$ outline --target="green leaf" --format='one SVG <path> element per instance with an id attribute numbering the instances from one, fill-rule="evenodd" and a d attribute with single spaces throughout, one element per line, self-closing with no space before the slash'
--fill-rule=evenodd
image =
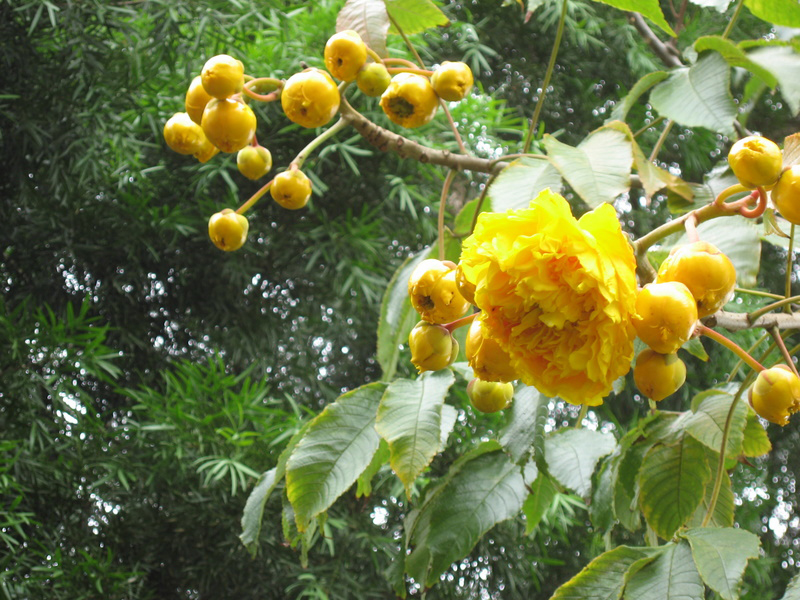
<path id="1" fill-rule="evenodd" d="M 510 411 L 510 420 L 499 434 L 499 441 L 514 462 L 520 464 L 526 462 L 537 442 L 540 448 L 544 439 L 544 428 L 548 413 L 549 398 L 541 394 L 536 388 L 519 384 L 515 391 L 512 405 Z"/>
<path id="2" fill-rule="evenodd" d="M 727 472 L 723 472 L 720 488 L 712 516 L 708 523 L 709 527 L 732 527 L 734 523 L 734 497 L 731 485 L 731 479 Z M 713 493 L 713 485 L 707 485 L 704 497 L 691 519 L 688 521 L 687 526 L 692 527 L 701 527 L 708 511 Z M 708 449 L 707 454 L 707 463 L 716 465 L 718 462 L 718 454 L 712 452 Z"/>
<path id="3" fill-rule="evenodd" d="M 781 600 L 800 600 L 800 573 L 796 573 L 789 583 Z"/>
<path id="4" fill-rule="evenodd" d="M 703 127 L 722 133 L 733 133 L 733 120 L 736 116 L 736 107 L 729 91 L 730 67 L 719 54 L 709 54 L 690 67 L 685 67 L 673 70 L 669 78 L 656 86 L 650 94 L 650 102 L 660 114 L 682 125 L 692 127 Z"/>
<path id="5" fill-rule="evenodd" d="M 720 453 L 723 434 L 729 411 L 735 396 L 722 392 L 705 396 L 705 397 L 688 417 L 683 424 L 687 432 L 697 440 L 716 452 Z M 747 412 L 747 406 L 742 400 L 736 400 L 737 403 L 732 417 L 726 447 L 726 458 L 737 458 L 742 452 L 742 444 Z"/>
<path id="6" fill-rule="evenodd" d="M 557 490 L 551 479 L 542 472 L 539 475 L 531 486 L 531 491 L 525 500 L 522 510 L 526 518 L 525 531 L 526 535 L 530 535 L 536 528 L 551 505 L 553 500 L 557 494 Z"/>
<path id="7" fill-rule="evenodd" d="M 455 407 L 445 404 L 442 407 L 440 429 L 440 441 L 439 452 L 443 452 L 446 447 L 448 438 L 454 427 L 458 417 L 458 411 Z"/>
<path id="8" fill-rule="evenodd" d="M 315 517 L 330 507 L 337 498 L 349 488 L 369 465 L 379 445 L 379 438 L 375 430 L 375 415 L 386 386 L 382 383 L 373 383 L 358 388 L 339 397 L 334 403 L 330 404 L 311 422 L 305 435 L 290 456 L 286 470 L 286 489 L 289 500 L 294 510 L 298 529 L 303 532 Z"/>
<path id="9" fill-rule="evenodd" d="M 688 436 L 676 444 L 654 446 L 645 456 L 638 477 L 640 492 L 639 501 L 647 522 L 660 537 L 667 540 L 691 517 L 704 497 L 705 486 L 712 474 L 706 462 L 704 447 Z"/>
<path id="10" fill-rule="evenodd" d="M 370 463 L 364 471 L 358 478 L 357 483 L 356 497 L 368 497 L 372 492 L 372 480 L 382 466 L 388 462 L 390 454 L 388 446 L 385 440 L 381 439 L 378 450 L 375 453 Z"/>
<path id="11" fill-rule="evenodd" d="M 653 86 L 667 78 L 670 75 L 664 71 L 655 71 L 641 77 L 622 100 L 616 103 L 612 111 L 609 121 L 617 120 L 624 121 L 629 111 L 642 95 L 652 88 Z"/>
<path id="12" fill-rule="evenodd" d="M 393 378 L 400 354 L 400 347 L 407 342 L 408 336 L 415 323 L 419 320 L 419 316 L 413 308 L 408 295 L 408 280 L 415 268 L 424 260 L 432 255 L 434 249 L 428 248 L 406 259 L 395 272 L 390 281 L 383 296 L 377 333 L 377 359 L 383 371 L 383 379 L 387 381 Z"/>
<path id="13" fill-rule="evenodd" d="M 375 427 L 379 434 L 388 442 L 391 454 L 390 463 L 392 468 L 405 487 L 408 495 L 414 481 L 427 466 L 438 452 L 441 445 L 441 420 L 442 408 L 449 389 L 455 378 L 450 369 L 434 372 L 425 372 L 416 380 L 398 379 L 391 383 L 380 402 Z"/>
<path id="14" fill-rule="evenodd" d="M 633 565 L 643 560 L 648 562 L 653 560 L 662 552 L 662 548 L 654 548 L 619 546 L 602 554 L 594 559 L 582 570 L 575 576 L 557 589 L 550 600 L 616 600 L 621 597 L 626 581 L 626 575 Z"/>
<path id="15" fill-rule="evenodd" d="M 748 406 L 748 409 L 742 444 L 742 451 L 745 457 L 757 457 L 767 454 L 771 451 L 772 447 L 766 431 L 762 425 L 757 415 L 753 409 Z"/>
<path id="16" fill-rule="evenodd" d="M 561 177 L 549 160 L 530 158 L 525 157 L 512 161 L 498 176 L 489 188 L 488 193 L 491 203 L 491 209 L 495 212 L 503 212 L 514 209 L 527 208 L 532 200 L 542 191 L 548 188 L 559 193 L 563 187 Z"/>
<path id="17" fill-rule="evenodd" d="M 725 600 L 736 600 L 739 596 L 739 589 L 743 575 L 749 559 L 758 557 L 760 543 L 758 537 L 749 531 L 733 528 L 700 528 L 687 530 L 683 536 L 689 541 L 696 566 L 705 583 Z"/>
<path id="18" fill-rule="evenodd" d="M 742 49 L 728 39 L 720 36 L 704 36 L 697 39 L 692 47 L 699 53 L 709 49 L 719 53 L 730 66 L 743 68 L 754 74 L 758 77 L 772 89 L 777 85 L 777 80 L 772 72 L 751 60 Z"/>
<path id="19" fill-rule="evenodd" d="M 632 146 L 625 133 L 613 128 L 604 126 L 592 132 L 575 148 L 559 141 L 551 135 L 544 135 L 543 143 L 551 161 L 571 186 L 592 209 L 606 202 L 612 202 L 617 196 L 628 191 L 630 187 L 630 177 L 633 160 Z"/>
<path id="20" fill-rule="evenodd" d="M 677 36 L 665 19 L 658 0 L 593 0 L 604 3 L 624 11 L 628 11 L 637 12 L 650 20 L 666 33 L 673 37 Z"/>
<path id="21" fill-rule="evenodd" d="M 794 116 L 800 113 L 800 78 L 796 77 L 800 69 L 800 54 L 791 47 L 783 46 L 770 46 L 751 51 L 747 55 L 749 59 L 767 69 L 774 74 L 778 81 L 780 91 Z M 795 3 L 795 10 L 800 11 L 800 4 Z"/>
<path id="22" fill-rule="evenodd" d="M 438 26 L 445 26 L 449 24 L 449 20 L 443 12 L 430 0 L 384 0 L 387 11 L 402 32 L 408 35 L 419 33 L 427 29 Z M 393 23 L 390 28 L 390 33 L 399 33 Z"/>
<path id="23" fill-rule="evenodd" d="M 255 485 L 246 502 L 241 521 L 242 533 L 238 536 L 248 550 L 252 558 L 256 557 L 258 546 L 258 538 L 260 533 L 263 514 L 265 504 L 278 482 L 276 478 L 277 468 L 273 468 L 261 475 Z"/>
<path id="24" fill-rule="evenodd" d="M 676 544 L 669 544 L 663 547 L 662 553 L 636 573 L 630 580 L 625 590 L 624 600 L 704 600 L 704 586 L 693 560 L 690 547 L 684 540 Z"/>
<path id="25" fill-rule="evenodd" d="M 755 16 L 772 24 L 795 28 L 800 27 L 800 2 L 797 0 L 745 0 L 744 4 Z"/>
<path id="26" fill-rule="evenodd" d="M 527 493 L 520 468 L 511 462 L 503 451 L 482 454 L 461 465 L 459 471 L 431 496 L 427 497 L 414 521 L 414 527 L 409 546 L 414 548 L 407 558 L 407 564 L 412 566 L 409 571 L 419 582 L 429 586 L 437 582 L 439 577 L 453 562 L 466 556 L 484 534 L 497 523 L 513 517 L 520 511 Z"/>
<path id="27" fill-rule="evenodd" d="M 618 447 L 613 454 L 603 461 L 598 473 L 592 495 L 592 500 L 589 506 L 589 513 L 593 526 L 600 531 L 608 531 L 615 524 L 614 495 L 619 463 L 621 456 Z"/>
<path id="28" fill-rule="evenodd" d="M 682 348 L 695 357 L 705 362 L 707 362 L 710 358 L 705 349 L 700 339 L 696 337 L 697 338 L 692 338 L 683 344 Z"/>
<path id="29" fill-rule="evenodd" d="M 336 32 L 351 29 L 357 31 L 365 43 L 381 57 L 389 56 L 386 49 L 386 39 L 390 24 L 388 13 L 383 0 L 348 0 L 337 15 Z"/>
<path id="30" fill-rule="evenodd" d="M 557 432 L 545 440 L 545 456 L 550 474 L 562 485 L 574 491 L 579 495 L 585 497 L 591 492 L 591 482 L 592 474 L 599 459 L 613 451 L 617 444 L 615 439 L 612 435 L 586 429 L 568 429 Z"/>

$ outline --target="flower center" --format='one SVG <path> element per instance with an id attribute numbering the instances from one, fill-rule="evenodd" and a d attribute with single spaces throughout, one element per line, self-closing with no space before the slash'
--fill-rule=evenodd
<path id="1" fill-rule="evenodd" d="M 411 103 L 401 97 L 396 97 L 389 100 L 389 107 L 392 112 L 400 118 L 407 118 L 413 115 L 416 107 Z"/>

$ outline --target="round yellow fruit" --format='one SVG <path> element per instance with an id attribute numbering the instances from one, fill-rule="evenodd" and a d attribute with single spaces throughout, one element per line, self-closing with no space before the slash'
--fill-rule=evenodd
<path id="1" fill-rule="evenodd" d="M 696 301 L 698 318 L 703 318 L 720 310 L 732 296 L 736 282 L 736 271 L 730 259 L 711 243 L 699 241 L 674 248 L 658 269 L 657 282 L 677 281 L 687 286 Z"/>
<path id="2" fill-rule="evenodd" d="M 409 346 L 411 353 L 411 361 L 419 372 L 440 370 L 452 364 L 458 354 L 459 346 L 452 334 L 444 327 L 421 321 L 412 329 L 409 335 Z"/>
<path id="3" fill-rule="evenodd" d="M 768 186 L 774 183 L 780 175 L 782 168 L 782 153 L 779 147 L 772 141 L 761 136 L 747 136 L 734 143 L 728 155 L 729 164 L 734 174 L 742 185 L 751 189 L 761 186 Z"/>
<path id="4" fill-rule="evenodd" d="M 310 198 L 312 191 L 312 186 L 310 181 L 306 175 L 298 169 L 291 169 L 278 174 L 275 178 L 270 188 L 270 192 L 274 200 L 284 208 L 291 210 L 296 210 L 304 207 Z"/>
<path id="5" fill-rule="evenodd" d="M 760 372 L 749 392 L 749 401 L 755 412 L 768 421 L 784 426 L 788 424 L 790 415 L 800 410 L 800 380 L 787 365 L 778 365 Z"/>
<path id="6" fill-rule="evenodd" d="M 201 78 L 202 86 L 209 95 L 215 98 L 224 99 L 242 91 L 244 80 L 244 68 L 242 62 L 226 54 L 222 54 L 210 58 L 205 64 L 201 72 Z"/>
<path id="7" fill-rule="evenodd" d="M 209 140 L 222 151 L 229 153 L 237 152 L 249 144 L 255 134 L 257 122 L 256 117 L 251 108 L 242 102 L 230 99 L 218 99 L 214 98 L 207 104 L 202 117 L 202 128 Z"/>
<path id="8" fill-rule="evenodd" d="M 792 223 L 796 224 L 800 224 L 800 165 L 794 165 L 782 173 L 776 184 L 771 192 L 771 197 L 775 206 L 782 216 Z"/>
<path id="9" fill-rule="evenodd" d="M 437 95 L 441 98 L 447 101 L 459 101 L 466 97 L 470 90 L 473 84 L 473 75 L 469 66 L 462 62 L 454 62 L 444 61 L 434 72 L 431 78 L 431 83 Z"/>
<path id="10" fill-rule="evenodd" d="M 237 167 L 241 174 L 254 181 L 259 179 L 272 169 L 272 159 L 271 154 L 268 149 L 262 146 L 256 146 L 248 145 L 237 152 Z"/>
<path id="11" fill-rule="evenodd" d="M 163 130 L 163 136 L 168 146 L 174 151 L 180 154 L 194 154 L 204 150 L 208 141 L 201 127 L 191 119 L 187 113 L 175 113 L 165 124 Z"/>
<path id="12" fill-rule="evenodd" d="M 281 104 L 285 114 L 291 121 L 307 128 L 321 127 L 329 122 L 337 112 L 340 104 L 340 94 L 337 86 L 329 74 L 322 70 L 310 68 L 291 76 L 286 82 L 281 92 Z"/>
<path id="13" fill-rule="evenodd" d="M 249 226 L 249 222 L 245 216 L 235 213 L 231 208 L 227 208 L 213 215 L 209 218 L 208 228 L 209 236 L 216 247 L 224 251 L 233 251 L 237 250 L 243 246 L 247 237 Z"/>
<path id="14" fill-rule="evenodd" d="M 372 97 L 377 97 L 382 95 L 389 85 L 392 78 L 385 66 L 380 63 L 369 63 L 362 68 L 359 72 L 356 79 L 358 88 L 366 95 Z"/>
<path id="15" fill-rule="evenodd" d="M 200 125 L 202 120 L 202 116 L 207 103 L 211 100 L 212 96 L 208 94 L 202 84 L 201 77 L 197 76 L 192 81 L 186 93 L 185 100 L 185 108 L 186 112 L 194 122 Z"/>
<path id="16" fill-rule="evenodd" d="M 428 259 L 421 262 L 415 269 L 409 279 L 408 288 L 410 299 L 413 307 L 420 315 L 423 320 L 430 323 L 443 324 L 451 322 L 464 315 L 471 304 L 458 292 L 455 276 L 455 264 L 432 259 Z"/>
<path id="17" fill-rule="evenodd" d="M 649 283 L 637 294 L 633 323 L 638 337 L 655 351 L 662 354 L 670 354 L 676 352 L 691 336 L 694 331 L 698 318 L 695 300 L 688 288 L 680 282 Z"/>
<path id="18" fill-rule="evenodd" d="M 651 349 L 647 348 L 638 355 L 633 372 L 635 384 L 641 393 L 654 401 L 658 402 L 677 391 L 684 384 L 686 377 L 686 365 L 675 353 L 669 354 L 660 354 Z"/>
<path id="19" fill-rule="evenodd" d="M 358 33 L 353 30 L 344 30 L 330 37 L 326 44 L 324 51 L 324 58 L 326 67 L 333 76 L 341 81 L 350 82 L 356 79 L 360 69 L 365 65 L 367 58 L 367 51 L 366 46 Z"/>
<path id="20" fill-rule="evenodd" d="M 401 73 L 394 76 L 381 97 L 380 104 L 384 112 L 393 122 L 406 128 L 415 128 L 430 122 L 435 115 L 439 104 L 439 99 L 428 78 L 421 75 L 409 73 Z"/>
<path id="21" fill-rule="evenodd" d="M 511 364 L 511 357 L 497 342 L 486 336 L 482 322 L 477 317 L 471 324 L 467 334 L 465 350 L 467 359 L 476 377 L 484 381 L 503 382 L 509 382 L 516 379 L 517 375 Z"/>
<path id="22" fill-rule="evenodd" d="M 484 381 L 477 378 L 471 380 L 467 387 L 467 393 L 475 409 L 484 413 L 492 413 L 506 408 L 510 405 L 513 398 L 514 391 L 513 384 Z"/>

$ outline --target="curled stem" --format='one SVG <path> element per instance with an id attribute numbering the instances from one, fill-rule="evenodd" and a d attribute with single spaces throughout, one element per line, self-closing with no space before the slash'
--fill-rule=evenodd
<path id="1" fill-rule="evenodd" d="M 257 191 L 244 203 L 235 211 L 238 214 L 243 214 L 255 205 L 266 193 L 270 188 L 274 180 L 274 179 L 268 182 L 261 188 Z"/>
<path id="2" fill-rule="evenodd" d="M 387 70 L 390 74 L 407 73 L 411 73 L 421 75 L 428 77 L 433 76 L 433 71 L 425 69 L 421 69 L 416 67 L 411 67 L 404 66 L 400 67 L 388 67 Z"/>
<path id="3" fill-rule="evenodd" d="M 738 208 L 738 212 L 743 216 L 747 218 L 756 218 L 761 216 L 764 212 L 767 206 L 767 198 L 765 190 L 761 187 L 759 187 L 746 198 L 746 202 Z M 757 197 L 758 201 L 755 207 L 751 209 L 747 208 L 747 204 L 755 197 Z"/>
<path id="4" fill-rule="evenodd" d="M 446 177 L 443 186 L 440 198 L 438 220 L 438 257 L 440 261 L 445 259 L 444 226 L 444 218 L 446 206 L 446 202 L 452 180 L 454 179 L 457 170 L 451 168 Z"/>
<path id="5" fill-rule="evenodd" d="M 413 68 L 417 68 L 416 64 L 406 59 L 395 57 L 388 57 L 381 60 L 385 65 L 394 64 L 401 64 Z"/>
<path id="6" fill-rule="evenodd" d="M 766 369 L 748 353 L 737 344 L 722 334 L 698 322 L 697 327 L 698 333 L 705 335 L 732 351 L 755 371 L 762 371 Z"/>
<path id="7" fill-rule="evenodd" d="M 548 87 L 554 70 L 557 57 L 563 34 L 566 19 L 568 3 L 567 0 L 563 0 L 556 35 L 551 52 L 550 58 L 541 87 L 541 90 L 527 134 L 523 148 L 523 154 L 529 151 L 544 103 Z"/>

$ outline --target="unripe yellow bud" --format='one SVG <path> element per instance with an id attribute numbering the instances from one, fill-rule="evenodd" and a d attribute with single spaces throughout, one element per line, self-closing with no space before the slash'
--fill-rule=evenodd
<path id="1" fill-rule="evenodd" d="M 686 365 L 676 354 L 660 354 L 648 348 L 644 350 L 638 355 L 633 373 L 635 384 L 642 394 L 656 402 L 660 401 L 678 390 L 686 380 Z"/>
<path id="2" fill-rule="evenodd" d="M 489 382 L 475 378 L 468 383 L 467 393 L 474 407 L 479 411 L 485 413 L 492 413 L 506 408 L 510 405 L 513 398 L 514 391 L 513 384 L 509 383 Z"/>
<path id="3" fill-rule="evenodd" d="M 219 99 L 224 99 L 242 91 L 244 80 L 244 68 L 242 62 L 228 55 L 222 54 L 210 58 L 205 64 L 201 73 L 202 86 L 209 95 Z"/>
<path id="4" fill-rule="evenodd" d="M 772 141 L 760 136 L 748 136 L 737 141 L 732 147 L 728 156 L 729 164 L 735 175 L 742 185 L 751 189 L 761 186 L 768 186 L 774 183 L 780 175 L 782 167 L 782 153 L 779 147 Z"/>
<path id="5" fill-rule="evenodd" d="M 465 351 L 468 361 L 474 372 L 476 377 L 484 381 L 501 382 L 510 382 L 518 377 L 511 365 L 511 359 L 508 353 L 495 341 L 485 335 L 483 323 L 477 318 L 471 324 L 467 334 Z"/>
<path id="6" fill-rule="evenodd" d="M 795 165 L 783 172 L 771 192 L 771 198 L 775 206 L 782 216 L 792 223 L 796 224 L 800 224 L 800 165 Z"/>
<path id="7" fill-rule="evenodd" d="M 217 248 L 226 251 L 235 251 L 242 247 L 246 240 L 249 227 L 249 222 L 245 216 L 235 213 L 231 208 L 227 208 L 211 216 L 208 223 L 209 236 Z"/>
<path id="8" fill-rule="evenodd" d="M 460 101 L 468 94 L 473 84 L 473 75 L 469 66 L 462 62 L 455 62 L 445 61 L 436 70 L 431 78 L 431 83 L 438 96 L 447 101 Z"/>
<path id="9" fill-rule="evenodd" d="M 432 259 L 422 261 L 413 272 L 409 280 L 408 289 L 411 303 L 422 319 L 430 323 L 445 324 L 453 321 L 464 315 L 470 305 L 458 291 L 455 278 L 455 265 Z"/>
<path id="10" fill-rule="evenodd" d="M 459 346 L 452 334 L 444 327 L 421 321 L 412 329 L 409 335 L 409 347 L 411 351 L 411 361 L 419 372 L 440 370 L 452 364 L 458 354 Z"/>
<path id="11" fill-rule="evenodd" d="M 760 372 L 749 392 L 749 401 L 754 410 L 762 417 L 771 422 L 784 426 L 788 424 L 790 415 L 800 410 L 800 380 L 787 365 L 778 365 Z"/>
<path id="12" fill-rule="evenodd" d="M 694 331 L 698 318 L 695 300 L 688 288 L 680 282 L 650 283 L 639 292 L 636 301 L 636 312 L 633 322 L 638 337 L 659 354 L 670 354 L 676 352 L 691 336 Z"/>

